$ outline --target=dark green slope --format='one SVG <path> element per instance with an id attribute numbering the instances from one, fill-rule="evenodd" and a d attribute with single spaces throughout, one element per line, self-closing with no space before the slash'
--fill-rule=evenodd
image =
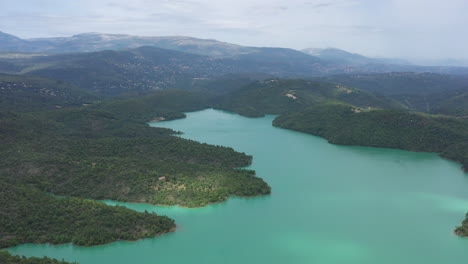
<path id="1" fill-rule="evenodd" d="M 270 74 L 254 73 L 231 73 L 233 74 L 228 74 L 211 78 L 203 79 L 196 80 L 192 85 L 193 89 L 197 90 L 206 91 L 218 95 L 222 95 L 230 93 L 240 89 L 256 81 L 262 81 L 267 79 L 271 79 L 274 77 Z"/>
<path id="2" fill-rule="evenodd" d="M 193 207 L 226 200 L 231 195 L 250 196 L 270 193 L 270 187 L 262 180 L 254 175 L 253 171 L 232 169 L 249 165 L 252 157 L 236 152 L 229 148 L 208 145 L 172 136 L 170 130 L 165 129 L 151 128 L 143 123 L 119 118 L 109 113 L 90 109 L 75 110 L 71 109 L 31 115 L 8 116 L 0 120 L 0 132 L 3 148 L 0 154 L 1 160 L 0 174 L 14 184 L 30 183 L 42 190 L 59 195 L 98 199 L 112 199 L 121 201 L 144 202 L 155 204 L 181 205 Z"/>
<path id="3" fill-rule="evenodd" d="M 436 101 L 436 103 L 431 112 L 437 113 L 454 116 L 465 118 L 468 118 L 468 87 L 457 90 L 451 92 L 446 94 L 442 99 Z"/>
<path id="4" fill-rule="evenodd" d="M 46 257 L 41 258 L 33 257 L 29 258 L 16 256 L 13 256 L 6 251 L 2 251 L 1 253 L 0 251 L 0 263 L 5 264 L 72 264 L 72 263 L 64 261 L 60 261 L 55 259 L 53 259 Z"/>
<path id="5" fill-rule="evenodd" d="M 318 79 L 317 80 L 335 83 L 341 85 L 349 86 L 386 95 L 413 94 L 420 95 L 445 92 L 461 88 L 468 85 L 468 77 L 464 76 L 447 75 L 432 73 L 398 72 L 393 72 L 389 73 L 369 74 L 356 74 L 331 76 Z"/>
<path id="6" fill-rule="evenodd" d="M 48 243 L 59 244 L 72 242 L 77 245 L 87 246 L 103 244 L 119 240 L 134 240 L 151 237 L 168 232 L 175 228 L 174 221 L 164 216 L 159 216 L 153 213 L 141 213 L 122 207 L 109 206 L 99 202 L 74 198 L 55 198 L 31 187 L 0 183 L 0 195 L 2 218 L 0 218 L 0 248 L 9 247 L 25 243 Z"/>
<path id="7" fill-rule="evenodd" d="M 85 89 L 104 95 L 114 95 L 131 92 L 149 92 L 161 89 L 172 88 L 195 88 L 211 90 L 217 92 L 217 87 L 221 91 L 234 89 L 240 85 L 246 84 L 252 80 L 262 79 L 273 74 L 285 75 L 292 74 L 298 70 L 296 60 L 304 64 L 313 64 L 317 62 L 313 57 L 297 52 L 307 60 L 301 60 L 295 52 L 287 49 L 274 49 L 231 58 L 216 58 L 151 47 L 142 47 L 137 49 L 118 51 L 105 51 L 89 53 L 64 54 L 24 58 L 10 61 L 19 65 L 26 65 L 26 74 L 60 80 L 71 83 Z M 232 88 L 218 87 L 226 84 Z M 290 59 L 288 53 L 296 54 Z M 273 53 L 272 57 L 265 54 Z M 284 60 L 291 60 L 285 64 Z"/>
<path id="8" fill-rule="evenodd" d="M 182 112 L 186 112 L 200 110 L 207 108 L 211 105 L 213 97 L 212 93 L 198 90 L 189 90 L 167 89 L 141 96 L 122 96 L 122 98 L 116 99 L 113 98 L 95 106 L 93 108 L 102 110 L 113 113 L 115 115 L 122 118 L 147 122 L 162 116 L 166 120 L 186 117 Z"/>
<path id="9" fill-rule="evenodd" d="M 322 83 L 303 80 L 279 80 L 273 79 L 254 83 L 217 99 L 214 106 L 221 109 L 237 112 L 242 115 L 255 117 L 267 114 L 280 114 L 298 111 L 315 104 L 333 100 L 339 100 L 352 103 L 361 107 L 396 108 L 404 108 L 404 106 L 389 98 L 357 89 L 326 83 Z"/>
<path id="10" fill-rule="evenodd" d="M 465 171 L 468 167 L 468 122 L 459 119 L 443 116 L 436 116 L 399 110 L 367 110 L 343 103 L 315 105 L 303 111 L 280 116 L 274 120 L 273 125 L 325 137 L 332 143 L 345 145 L 366 146 L 402 149 L 412 151 L 437 152 L 443 156 L 457 161 L 463 164 Z"/>
<path id="11" fill-rule="evenodd" d="M 463 221 L 461 226 L 460 226 L 455 229 L 455 233 L 460 236 L 467 237 L 468 237 L 468 213 Z"/>
<path id="12" fill-rule="evenodd" d="M 137 49 L 125 51 L 106 51 L 90 53 L 68 54 L 29 59 L 30 65 L 49 65 L 37 70 L 32 70 L 27 74 L 66 81 L 88 90 L 104 95 L 112 95 L 134 91 L 153 91 L 158 89 L 184 87 L 190 84 L 195 77 L 201 78 L 224 73 L 227 69 L 208 57 L 150 47 L 142 47 Z"/>
<path id="13" fill-rule="evenodd" d="M 138 91 L 150 91 L 167 88 L 182 88 L 199 87 L 198 83 L 228 74 L 238 74 L 245 75 L 255 73 L 259 75 L 292 76 L 308 76 L 322 74 L 324 67 L 319 59 L 291 49 L 273 48 L 258 48 L 253 52 L 228 58 L 216 58 L 151 47 L 141 47 L 136 49 L 117 51 L 105 51 L 85 53 L 64 54 L 10 59 L 9 62 L 21 67 L 26 74 L 61 80 L 74 84 L 82 88 L 105 95 L 114 95 L 127 92 Z"/>
<path id="14" fill-rule="evenodd" d="M 94 245 L 125 239 L 131 240 L 153 236 L 166 232 L 173 227 L 173 221 L 159 216 L 142 214 L 127 209 L 111 207 L 78 198 L 109 199 L 123 201 L 196 207 L 227 200 L 231 195 L 248 196 L 270 194 L 270 187 L 252 171 L 235 169 L 249 165 L 253 158 L 225 147 L 207 145 L 173 136 L 174 130 L 150 127 L 144 122 L 157 117 L 164 117 L 168 119 L 184 117 L 183 111 L 191 111 L 206 108 L 209 98 L 205 92 L 165 90 L 147 96 L 133 97 L 129 99 L 111 99 L 85 107 L 21 113 L 12 111 L 0 111 L 0 176 L 2 180 L 0 211 L 9 217 L 0 219 L 0 246 L 6 247 L 28 242 L 43 243 L 60 243 L 71 242 L 81 245 Z M 23 76 L 6 76 L 17 81 L 38 80 L 41 85 L 50 84 L 51 89 L 61 85 L 53 81 Z M 39 107 L 35 106 L 31 111 L 49 107 L 55 108 L 55 101 L 45 100 Z M 46 193 L 77 198 L 60 199 L 44 194 Z M 15 93 L 17 99 L 25 98 L 27 94 Z M 24 110 L 13 104 L 12 110 Z M 71 222 L 74 228 L 67 228 Z"/>
<path id="15" fill-rule="evenodd" d="M 90 93 L 75 86 L 59 81 L 37 77 L 17 75 L 0 74 L 0 111 L 15 111 L 24 112 L 46 110 L 56 109 L 66 107 L 75 107 L 95 101 L 98 97 Z"/>
<path id="16" fill-rule="evenodd" d="M 346 85 L 373 92 L 377 92 L 388 96 L 410 109 L 417 111 L 435 114 L 442 114 L 456 116 L 460 117 L 468 115 L 468 100 L 467 93 L 468 78 L 465 76 L 459 76 L 428 73 L 394 72 L 393 73 L 375 74 L 340 75 L 321 78 L 318 80 L 332 82 L 341 85 Z"/>
<path id="17" fill-rule="evenodd" d="M 407 94 L 395 95 L 391 96 L 391 97 L 412 109 L 423 112 L 434 114 L 442 114 L 459 117 L 468 116 L 468 87 L 463 87 L 463 88 L 442 92 L 427 94 Z"/>
<path id="18" fill-rule="evenodd" d="M 3 73 L 16 73 L 22 71 L 24 67 L 21 66 L 17 64 L 11 62 L 5 61 L 0 60 L 0 72 Z"/>

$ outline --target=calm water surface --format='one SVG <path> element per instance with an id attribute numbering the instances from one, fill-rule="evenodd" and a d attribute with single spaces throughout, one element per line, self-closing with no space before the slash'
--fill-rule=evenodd
<path id="1" fill-rule="evenodd" d="M 414 153 L 396 150 L 331 145 L 321 138 L 270 126 L 274 116 L 254 119 L 209 109 L 188 114 L 186 119 L 154 124 L 184 132 L 183 137 L 207 143 L 228 146 L 254 156 L 253 169 L 272 186 L 272 195 L 250 199 L 233 198 L 224 203 L 197 209 L 152 206 L 145 204 L 128 204 L 106 201 L 110 204 L 120 204 L 139 211 L 154 211 L 174 218 L 179 226 L 177 232 L 155 238 L 131 242 L 118 242 L 106 245 L 86 248 L 73 246 L 69 244 L 57 246 L 27 244 L 10 249 L 10 253 L 31 256 L 46 256 L 89 264 L 110 263 L 114 264 L 191 263 L 215 264 L 224 263 L 289 263 L 345 264 L 468 263 L 468 240 L 453 235 L 453 228 L 460 223 L 468 209 L 468 175 L 462 172 L 459 164 L 439 158 L 436 154 Z"/>

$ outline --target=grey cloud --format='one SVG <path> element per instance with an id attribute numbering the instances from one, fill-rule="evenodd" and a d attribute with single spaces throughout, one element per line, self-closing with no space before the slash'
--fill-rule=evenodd
<path id="1" fill-rule="evenodd" d="M 119 0 L 98 1 L 94 0 L 67 1 L 48 0 L 23 0 L 19 1 L 4 1 L 0 18 L 0 30 L 23 37 L 67 36 L 89 31 L 141 35 L 185 35 L 217 39 L 245 45 L 278 46 L 297 48 L 333 46 L 368 55 L 388 57 L 427 57 L 431 56 L 448 57 L 468 57 L 468 48 L 465 44 L 468 40 L 468 18 L 465 13 L 468 8 L 468 2 L 464 0 L 449 0 L 442 2 L 435 0 L 388 0 L 384 1 L 366 0 L 224 0 Z"/>

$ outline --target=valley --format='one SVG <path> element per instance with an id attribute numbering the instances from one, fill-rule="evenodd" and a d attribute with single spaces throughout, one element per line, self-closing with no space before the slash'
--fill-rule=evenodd
<path id="1" fill-rule="evenodd" d="M 460 184 L 453 198 L 448 190 L 435 190 L 410 184 L 421 192 L 437 195 L 439 191 L 454 199 L 466 199 L 461 191 L 468 166 L 468 134 L 467 67 L 433 67 L 397 64 L 334 50 L 326 51 L 247 47 L 217 41 L 182 37 L 139 37 L 122 35 L 84 34 L 66 38 L 25 40 L 1 33 L 0 39 L 0 80 L 0 178 L 1 213 L 5 215 L 0 224 L 0 248 L 30 256 L 41 256 L 28 253 L 28 245 L 41 251 L 44 245 L 50 245 L 50 251 L 59 253 L 65 247 L 88 246 L 112 247 L 121 243 L 145 243 L 186 235 L 192 224 L 203 231 L 203 224 L 213 224 L 210 218 L 199 222 L 190 215 L 199 210 L 228 207 L 235 203 L 257 204 L 281 198 L 280 207 L 271 206 L 266 214 L 282 213 L 289 200 L 285 194 L 295 196 L 290 180 L 297 189 L 305 177 L 334 177 L 326 172 L 329 167 L 307 167 L 305 157 L 321 160 L 317 146 L 324 148 L 331 162 L 347 164 L 341 150 L 353 157 L 367 156 L 361 163 L 373 167 L 373 150 L 383 156 L 381 161 L 392 173 L 412 177 L 400 164 L 406 164 L 422 183 L 425 174 L 430 174 L 431 184 L 439 181 L 449 182 L 455 177 Z M 453 216 L 428 205 L 425 209 L 448 217 L 438 222 L 439 237 L 454 246 L 458 242 L 441 234 L 443 230 L 468 237 L 468 219 L 453 231 Z M 393 186 L 390 182 L 395 175 L 370 168 L 373 175 Z M 272 159 L 286 168 L 268 169 L 267 150 L 275 155 Z M 79 254 L 70 253 L 68 260 L 83 263 L 96 263 Z M 241 211 L 232 218 L 243 223 L 252 211 Z M 283 216 L 270 225 L 294 225 Z M 24 260 L 1 253 L 0 257 L 17 264 Z M 372 263 L 376 258 L 354 258 L 355 263 Z M 455 210 L 458 216 L 465 214 L 468 206 L 464 204 Z M 321 191 L 307 194 L 310 199 L 320 199 Z M 435 172 L 431 162 L 438 165 L 447 176 Z M 186 219 L 172 211 L 181 209 L 189 215 Z M 304 153 L 301 157 L 293 155 L 295 146 Z M 349 147 L 331 145 L 311 135 L 323 137 L 330 143 Z M 313 219 L 313 212 L 309 212 L 300 219 Z M 352 176 L 360 180 L 359 171 L 355 167 Z M 307 205 L 308 201 L 295 199 L 294 203 Z M 273 142 L 290 151 L 282 153 Z M 260 229 L 259 236 L 267 236 L 268 230 Z M 406 195 L 405 191 L 394 188 L 396 194 Z M 205 263 L 219 263 L 221 256 Z M 268 137 L 268 145 L 262 144 L 262 136 Z M 393 158 L 398 160 L 398 165 L 388 165 Z M 372 225 L 376 225 L 374 217 L 368 215 Z M 281 137 L 297 143 L 289 145 Z M 34 259 L 34 263 L 54 260 Z M 152 258 L 144 258 L 143 263 L 150 263 Z M 406 153 L 401 150 L 430 153 Z M 419 196 L 411 201 L 417 206 Z M 395 214 L 404 212 L 397 206 Z M 311 189 L 318 191 L 311 181 Z M 442 160 L 437 155 L 455 162 Z M 379 196 L 385 204 L 390 202 Z M 349 206 L 360 208 L 358 203 Z"/>

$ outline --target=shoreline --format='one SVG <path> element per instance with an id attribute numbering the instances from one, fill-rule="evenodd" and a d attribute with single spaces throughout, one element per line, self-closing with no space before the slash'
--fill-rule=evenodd
<path id="1" fill-rule="evenodd" d="M 411 150 L 399 148 L 391 147 L 375 146 L 365 145 L 361 145 L 341 144 L 332 142 L 325 136 L 314 134 L 307 132 L 291 128 L 275 125 L 272 122 L 272 126 L 278 128 L 285 129 L 302 133 L 319 137 L 325 139 L 330 144 L 331 144 L 339 146 L 362 147 L 377 148 L 386 149 L 399 150 L 411 152 L 416 153 L 427 153 L 436 154 L 437 156 L 446 160 L 452 161 L 457 163 L 461 166 L 458 167 L 465 173 L 468 173 L 468 167 L 465 167 L 463 163 L 461 161 L 454 159 L 446 157 L 443 153 L 432 152 L 416 150 Z"/>
<path id="2" fill-rule="evenodd" d="M 209 206 L 223 203 L 234 197 L 240 198 L 244 198 L 248 199 L 263 196 L 271 195 L 271 191 L 270 193 L 264 194 L 260 194 L 247 196 L 231 195 L 226 199 L 222 201 L 208 203 L 204 205 L 191 207 L 178 204 L 171 205 L 165 204 L 155 204 L 144 202 L 127 202 L 115 200 L 93 200 L 96 201 L 101 202 L 107 204 L 106 201 L 110 201 L 119 203 L 123 203 L 139 205 L 146 205 L 164 207 L 177 207 L 187 209 L 197 209 Z M 134 210 L 134 209 L 129 208 L 129 209 Z M 115 205 L 111 205 L 109 206 L 113 206 Z M 94 199 L 89 199 L 92 200 Z"/>
<path id="3" fill-rule="evenodd" d="M 118 242 L 134 242 L 146 239 L 150 239 L 154 238 L 168 234 L 173 233 L 177 231 L 177 224 L 176 226 L 170 229 L 166 232 L 159 233 L 153 236 L 140 238 L 133 240 L 127 240 L 121 239 L 113 241 L 106 243 L 87 246 L 77 245 L 72 242 L 71 242 L 56 244 L 50 242 L 42 243 L 33 243 L 35 242 L 29 243 L 24 243 L 11 247 L 5 248 L 1 248 L 0 251 L 4 250 L 9 251 L 7 250 L 11 249 L 25 245 L 31 244 L 36 245 L 44 245 L 57 246 L 66 245 L 68 244 L 75 247 L 85 248 L 89 248 L 107 245 Z"/>

